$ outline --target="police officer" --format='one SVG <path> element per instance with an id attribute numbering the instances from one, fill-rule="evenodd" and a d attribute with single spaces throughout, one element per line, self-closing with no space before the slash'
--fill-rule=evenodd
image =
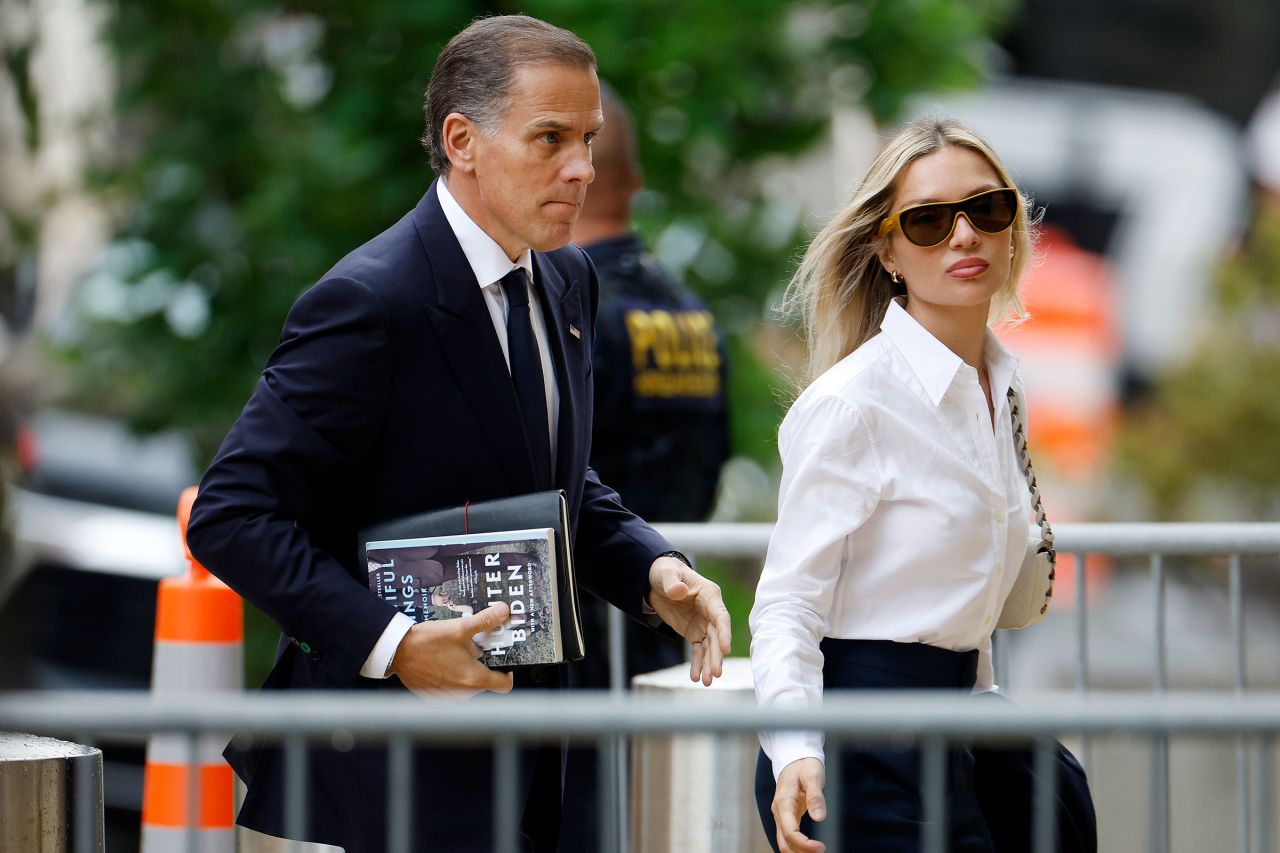
<path id="1" fill-rule="evenodd" d="M 635 136 L 630 116 L 607 83 L 601 85 L 606 127 L 592 146 L 596 177 L 574 231 L 574 240 L 589 254 L 599 273 L 601 293 L 593 366 L 596 400 L 591 464 L 605 482 L 613 483 L 628 507 L 658 521 L 703 521 L 712 509 L 720 469 L 728 455 L 723 348 L 714 321 L 700 299 L 661 267 L 630 227 L 630 202 L 642 184 L 635 158 Z"/>
<path id="2" fill-rule="evenodd" d="M 709 311 L 688 288 L 663 269 L 630 227 L 630 201 L 642 184 L 636 159 L 636 138 L 631 118 L 613 90 L 601 82 L 605 128 L 592 144 L 595 178 L 574 231 L 574 241 L 586 251 L 597 268 L 601 287 L 593 366 L 596 399 L 591 464 L 603 480 L 618 491 L 626 507 L 652 521 L 704 522 L 712 509 L 721 467 L 729 453 L 725 388 L 726 368 L 722 341 Z M 570 750 L 566 781 L 561 851 L 596 849 L 598 837 L 596 758 L 594 749 Z M 685 654 L 679 642 L 627 620 L 625 624 L 626 684 L 634 675 L 682 663 Z M 598 649 L 573 666 L 571 683 L 578 688 L 601 689 L 609 687 L 609 656 Z M 582 614 L 588 636 L 606 637 L 606 607 L 585 595 Z"/>

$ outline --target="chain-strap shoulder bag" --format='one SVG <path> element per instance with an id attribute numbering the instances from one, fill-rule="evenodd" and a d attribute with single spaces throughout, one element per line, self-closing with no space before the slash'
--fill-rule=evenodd
<path id="1" fill-rule="evenodd" d="M 1015 451 L 1020 462 L 1030 492 L 1035 517 L 1040 530 L 1039 540 L 1031 543 L 1014 584 L 1001 612 L 997 625 L 1001 629 L 1017 629 L 1038 623 L 1046 615 L 1053 592 L 1056 556 L 1052 529 L 1046 517 L 1027 445 L 1021 412 L 1014 392 L 1011 388 L 1008 393 Z"/>

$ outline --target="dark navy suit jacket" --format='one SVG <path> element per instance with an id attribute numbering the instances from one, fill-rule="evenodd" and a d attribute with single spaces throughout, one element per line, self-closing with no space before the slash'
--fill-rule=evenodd
<path id="1" fill-rule="evenodd" d="M 389 683 L 362 678 L 358 672 L 395 610 L 367 590 L 367 568 L 357 560 L 357 530 L 370 523 L 424 510 L 534 491 L 534 474 L 510 375 L 478 283 L 441 209 L 433 186 L 409 215 L 343 259 L 296 302 L 255 391 L 202 481 L 187 533 L 195 557 L 277 623 L 287 639 L 265 689 L 339 690 L 387 688 Z M 638 618 L 650 563 L 671 545 L 621 504 L 588 466 L 593 402 L 591 357 L 598 290 L 594 269 L 579 248 L 534 254 L 535 282 L 548 328 L 560 398 L 555 485 L 567 494 L 581 586 Z M 348 751 L 312 749 L 308 759 L 308 839 L 344 846 L 349 853 L 380 853 L 385 846 L 386 758 L 383 750 L 359 745 Z M 415 755 L 416 850 L 490 850 L 491 765 L 486 753 L 421 751 Z M 227 756 L 250 787 L 238 821 L 268 834 L 283 835 L 284 758 L 278 750 L 257 748 Z M 558 827 L 558 784 L 550 796 L 524 765 L 525 830 L 536 839 Z"/>

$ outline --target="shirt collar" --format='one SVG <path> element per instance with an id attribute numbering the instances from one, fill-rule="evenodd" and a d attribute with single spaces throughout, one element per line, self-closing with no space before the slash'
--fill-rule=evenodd
<path id="1" fill-rule="evenodd" d="M 516 267 L 522 268 L 533 281 L 532 252 L 528 249 L 523 250 L 515 262 L 511 261 L 500 246 L 470 218 L 450 193 L 445 179 L 436 180 L 437 195 L 444 214 L 481 288 L 494 284 Z"/>
<path id="2" fill-rule="evenodd" d="M 923 387 L 931 402 L 937 407 L 964 364 L 963 360 L 943 344 L 904 309 L 898 297 L 891 300 L 880 329 L 900 353 Z M 1012 384 L 1018 360 L 987 328 L 983 353 L 991 383 L 992 398 L 998 406 Z"/>

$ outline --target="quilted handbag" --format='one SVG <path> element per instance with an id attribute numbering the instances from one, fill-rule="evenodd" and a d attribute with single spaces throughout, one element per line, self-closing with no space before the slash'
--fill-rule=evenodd
<path id="1" fill-rule="evenodd" d="M 1031 542 L 1012 589 L 1006 600 L 996 626 L 1003 629 L 1023 628 L 1041 621 L 1046 615 L 1053 592 L 1056 556 L 1052 529 L 1047 519 L 1028 450 L 1022 416 L 1014 391 L 1010 389 L 1008 393 L 1015 449 L 1022 466 L 1032 500 L 1033 510 L 1042 535 L 1036 540 Z"/>

